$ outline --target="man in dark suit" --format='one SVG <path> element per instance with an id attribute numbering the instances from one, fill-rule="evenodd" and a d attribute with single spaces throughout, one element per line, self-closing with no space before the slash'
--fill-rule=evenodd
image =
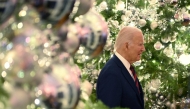
<path id="1" fill-rule="evenodd" d="M 141 30 L 135 27 L 126 26 L 120 31 L 116 39 L 116 41 L 114 47 L 114 54 L 111 59 L 107 62 L 101 71 L 97 81 L 97 98 L 103 102 L 106 105 L 111 108 L 118 107 L 134 109 L 144 109 L 144 97 L 142 88 L 136 75 L 135 74 L 134 69 L 130 70 L 130 67 L 131 69 L 133 63 L 140 60 L 141 58 L 141 53 L 145 51 L 143 34 Z"/>

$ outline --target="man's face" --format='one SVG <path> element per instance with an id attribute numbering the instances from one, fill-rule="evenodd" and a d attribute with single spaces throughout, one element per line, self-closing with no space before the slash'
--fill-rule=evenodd
<path id="1" fill-rule="evenodd" d="M 131 42 L 130 44 L 129 42 L 129 47 L 128 52 L 130 57 L 130 61 L 133 62 L 139 61 L 141 58 L 142 51 L 143 53 L 145 51 L 144 42 L 143 34 L 140 32 L 136 32 L 138 33 L 134 33 L 134 36 Z"/>

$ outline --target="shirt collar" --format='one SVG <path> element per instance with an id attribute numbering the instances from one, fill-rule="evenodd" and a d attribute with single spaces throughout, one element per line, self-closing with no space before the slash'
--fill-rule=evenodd
<path id="1" fill-rule="evenodd" d="M 133 75 L 130 69 L 130 63 L 123 57 L 116 51 L 115 54 L 119 59 L 120 61 L 121 59 L 121 61 L 125 67 L 128 71 L 132 78 L 134 79 Z"/>
<path id="2" fill-rule="evenodd" d="M 121 61 L 127 69 L 129 72 L 130 67 L 130 63 L 123 57 L 116 51 L 115 54 Z"/>

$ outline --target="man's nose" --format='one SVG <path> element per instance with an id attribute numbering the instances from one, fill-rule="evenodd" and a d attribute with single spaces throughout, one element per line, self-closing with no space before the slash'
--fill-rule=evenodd
<path id="1" fill-rule="evenodd" d="M 143 44 L 142 51 L 145 51 L 146 50 L 144 45 Z"/>

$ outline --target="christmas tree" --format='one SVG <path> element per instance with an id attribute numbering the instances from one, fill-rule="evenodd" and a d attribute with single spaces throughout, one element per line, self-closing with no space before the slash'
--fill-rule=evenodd
<path id="1" fill-rule="evenodd" d="M 180 109 L 189 107 L 189 94 L 190 88 L 189 65 L 190 61 L 189 60 L 189 25 L 190 17 L 189 13 L 190 9 L 189 6 L 190 2 L 186 0 L 104 0 L 106 1 L 97 0 L 96 8 L 104 17 L 108 23 L 110 32 L 110 35 L 104 50 L 101 56 L 96 59 L 94 59 L 88 63 L 82 64 L 82 69 L 86 72 L 83 76 L 84 78 L 89 80 L 95 87 L 98 73 L 104 65 L 107 61 L 113 54 L 113 47 L 115 39 L 119 30 L 123 27 L 128 25 L 135 26 L 139 28 L 143 31 L 145 39 L 145 46 L 146 50 L 142 56 L 141 62 L 136 62 L 136 66 L 139 78 L 144 88 L 145 96 L 145 108 L 148 109 L 162 109 L 169 108 L 173 109 L 176 108 Z M 95 102 L 95 89 L 90 98 Z"/>
<path id="2" fill-rule="evenodd" d="M 82 56 L 79 53 L 73 58 L 72 66 L 77 65 L 81 70 L 81 80 L 80 89 L 81 87 L 80 99 L 75 107 L 78 109 L 84 108 L 85 109 L 105 109 L 109 108 L 96 98 L 96 80 L 101 69 L 113 54 L 113 47 L 115 39 L 120 29 L 127 25 L 139 27 L 143 32 L 145 39 L 145 46 L 146 50 L 142 56 L 141 61 L 135 63 L 136 69 L 138 73 L 138 77 L 142 85 L 145 96 L 145 109 L 165 109 L 169 108 L 174 109 L 190 108 L 190 70 L 190 48 L 190 35 L 189 37 L 190 30 L 189 26 L 190 18 L 190 0 L 103 0 L 95 0 L 92 9 L 94 9 L 103 16 L 108 25 L 109 31 L 109 36 L 103 50 L 98 56 L 90 58 L 89 60 L 83 60 L 77 56 Z M 55 35 L 56 28 L 53 32 L 41 32 L 44 28 L 49 30 L 53 26 L 46 22 L 36 22 L 38 17 L 35 12 L 30 10 L 30 14 L 23 18 L 14 14 L 16 20 L 9 20 L 9 24 L 4 24 L 6 28 L 4 28 L 1 21 L 0 46 L 0 62 L 3 63 L 8 51 L 12 48 L 13 35 L 11 31 L 18 27 L 14 26 L 20 24 L 20 21 L 26 21 L 30 18 L 35 19 L 35 23 L 31 21 L 27 23 L 29 29 L 25 29 L 21 31 L 16 30 L 16 36 L 23 31 L 28 31 L 32 30 L 31 40 L 40 40 L 40 43 L 31 43 L 30 48 L 38 45 L 38 48 L 31 52 L 38 55 L 41 60 L 43 56 L 47 56 L 49 48 L 43 55 L 39 52 L 41 48 L 40 44 L 50 40 L 53 45 L 51 51 L 51 55 L 57 56 L 59 51 L 60 50 L 54 49 L 57 47 L 55 43 L 58 39 L 51 39 Z M 5 78 L 7 74 L 3 69 L 9 66 L 7 64 L 0 64 L 0 71 L 1 74 L 0 79 L 0 107 L 5 108 L 10 95 L 9 90 L 5 89 L 5 87 L 10 80 Z M 37 83 L 37 81 L 30 85 L 31 80 L 25 81 L 30 83 L 22 84 L 16 84 L 17 87 L 23 87 L 28 90 L 34 90 Z M 23 103 L 29 103 L 26 109 L 38 109 L 43 108 L 36 103 L 26 102 Z M 45 34 L 49 39 L 43 39 L 43 37 L 37 37 L 39 34 Z M 36 70 L 36 64 L 32 64 L 32 71 Z M 37 29 L 30 25 L 31 23 L 37 25 Z M 51 63 L 55 64 L 60 59 L 57 59 Z M 24 71 L 18 73 L 21 78 Z M 84 49 L 88 51 L 87 55 L 92 56 L 87 49 Z M 60 66 L 54 66 L 61 70 L 66 70 L 58 67 Z M 48 72 L 52 70 L 46 68 L 45 71 Z M 40 61 L 43 65 L 44 58 Z M 11 52 L 7 57 L 12 56 Z M 67 60 L 62 64 L 66 65 Z M 39 80 L 37 79 L 32 79 L 32 81 Z M 25 6 L 22 10 L 26 10 Z M 15 64 L 18 60 L 14 60 Z M 14 65 L 18 68 L 18 64 Z M 49 57 L 44 60 L 47 61 Z M 34 74 L 31 71 L 30 74 Z M 25 97 L 22 91 L 22 95 Z"/>

